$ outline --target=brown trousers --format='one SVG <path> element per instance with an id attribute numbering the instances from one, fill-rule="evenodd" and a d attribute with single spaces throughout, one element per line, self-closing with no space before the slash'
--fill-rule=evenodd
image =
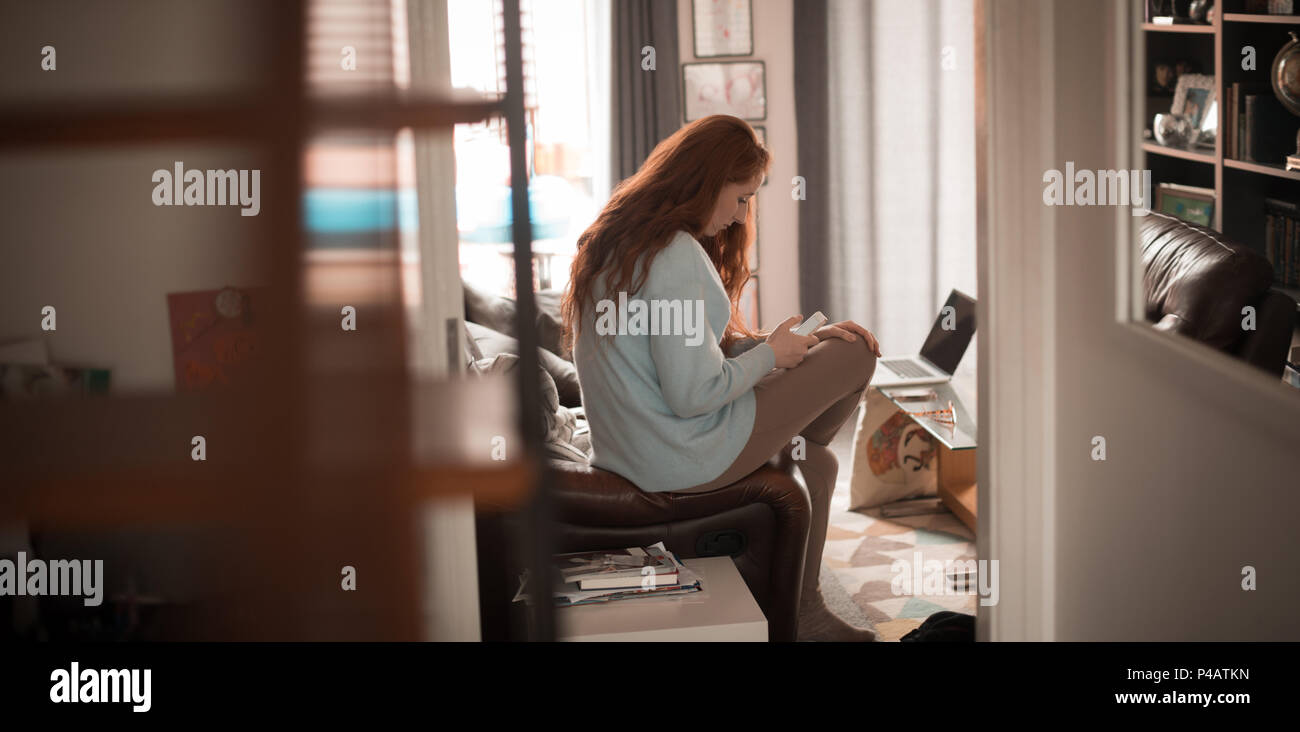
<path id="1" fill-rule="evenodd" d="M 854 412 L 875 369 L 877 359 L 860 336 L 853 343 L 832 337 L 811 348 L 803 361 L 795 368 L 774 370 L 755 384 L 756 410 L 753 428 L 748 442 L 731 466 L 716 479 L 682 492 L 705 492 L 731 484 L 757 469 L 779 454 L 799 467 L 810 495 L 812 510 L 802 593 L 805 602 L 811 601 L 817 590 L 822 554 L 828 528 L 829 510 L 838 470 L 838 460 L 828 446 L 840 428 Z M 795 435 L 803 435 L 804 445 L 796 450 Z"/>

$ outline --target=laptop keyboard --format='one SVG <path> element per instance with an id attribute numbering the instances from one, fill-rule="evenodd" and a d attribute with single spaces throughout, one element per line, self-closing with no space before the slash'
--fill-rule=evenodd
<path id="1" fill-rule="evenodd" d="M 882 361 L 879 363 L 901 377 L 910 378 L 931 377 L 933 374 L 915 362 L 909 359 L 900 359 Z"/>

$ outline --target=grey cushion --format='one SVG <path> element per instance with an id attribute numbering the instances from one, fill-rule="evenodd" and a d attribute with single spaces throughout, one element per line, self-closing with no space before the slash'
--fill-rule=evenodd
<path id="1" fill-rule="evenodd" d="M 586 462 L 590 451 L 590 439 L 582 410 L 574 411 L 560 405 L 555 383 L 544 368 L 540 368 L 542 406 L 540 418 L 540 431 L 548 456 L 556 459 L 578 462 Z M 518 363 L 518 355 L 511 353 L 499 353 L 493 356 L 480 358 L 471 364 L 471 371 L 477 375 L 505 374 L 514 370 Z"/>
<path id="2" fill-rule="evenodd" d="M 466 320 L 485 326 L 508 336 L 515 337 L 515 300 L 491 294 L 475 288 L 463 281 Z M 562 345 L 563 326 L 560 309 L 563 293 L 554 289 L 533 293 L 537 309 L 535 324 L 539 339 L 538 345 L 554 354 L 571 361 L 571 354 Z"/>
<path id="3" fill-rule="evenodd" d="M 483 359 L 483 355 L 476 342 L 471 331 L 468 329 L 468 323 L 465 323 L 465 330 L 464 334 L 465 340 L 465 352 L 466 360 L 472 369 L 476 361 Z"/>
<path id="4" fill-rule="evenodd" d="M 569 362 L 544 348 L 539 348 L 538 353 L 542 368 L 551 376 L 555 383 L 560 404 L 567 407 L 575 407 L 581 405 L 581 392 L 575 367 Z M 481 358 L 489 358 L 501 353 L 518 354 L 518 341 L 512 337 L 474 322 L 466 322 L 467 327 Z"/>

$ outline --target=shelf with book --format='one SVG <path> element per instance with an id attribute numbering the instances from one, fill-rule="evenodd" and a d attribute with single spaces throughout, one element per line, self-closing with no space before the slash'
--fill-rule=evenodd
<path id="1" fill-rule="evenodd" d="M 1276 258 L 1270 256 L 1268 219 L 1280 209 L 1290 209 L 1300 202 L 1300 180 L 1262 174 L 1256 171 L 1236 167 L 1238 161 L 1225 161 L 1219 202 L 1225 214 L 1220 230 L 1231 239 L 1247 246 L 1269 259 L 1274 266 L 1276 281 L 1285 284 L 1288 278 Z"/>
<path id="2" fill-rule="evenodd" d="M 1218 13 L 1212 24 L 1200 26 L 1143 24 L 1145 127 L 1151 128 L 1155 114 L 1175 112 L 1167 67 L 1177 66 L 1181 72 L 1214 76 L 1213 93 L 1219 116 L 1216 148 L 1208 150 L 1168 148 L 1148 138 L 1142 145 L 1144 163 L 1152 172 L 1153 183 L 1200 187 L 1214 190 L 1215 204 L 1212 228 L 1268 257 L 1270 244 L 1276 249 L 1279 239 L 1269 225 L 1271 207 L 1300 204 L 1300 171 L 1285 170 L 1286 155 L 1294 154 L 1300 118 L 1285 111 L 1273 94 L 1270 76 L 1273 60 L 1290 39 L 1289 31 L 1300 30 L 1300 15 L 1264 15 L 1252 0 L 1223 0 L 1216 4 Z M 1293 295 L 1297 285 L 1287 285 L 1289 275 L 1275 250 L 1272 259 L 1280 287 L 1289 287 Z M 1243 48 L 1253 48 L 1252 63 L 1244 63 Z M 1164 65 L 1158 78 L 1157 66 Z"/>
<path id="3" fill-rule="evenodd" d="M 1225 167 L 1248 172 L 1273 176 L 1285 179 L 1300 181 L 1300 170 L 1286 170 L 1284 165 L 1278 164 L 1269 164 L 1228 159 L 1224 159 L 1223 163 Z"/>
<path id="4" fill-rule="evenodd" d="M 1262 244 L 1265 256 L 1274 269 L 1275 286 L 1286 288 L 1300 288 L 1300 207 L 1291 202 L 1273 199 L 1264 199 L 1265 219 L 1265 231 Z"/>

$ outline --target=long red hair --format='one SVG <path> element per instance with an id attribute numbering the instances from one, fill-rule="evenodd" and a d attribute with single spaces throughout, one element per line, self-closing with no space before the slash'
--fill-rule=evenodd
<path id="1" fill-rule="evenodd" d="M 759 335 L 747 325 L 739 307 L 740 294 L 750 275 L 746 252 L 753 238 L 755 199 L 751 199 L 744 225 L 726 227 L 712 238 L 702 235 L 725 184 L 747 181 L 769 170 L 772 157 L 746 122 L 730 115 L 711 115 L 688 124 L 658 144 L 637 172 L 619 184 L 594 223 L 579 236 L 569 284 L 562 302 L 565 345 L 571 352 L 584 312 L 594 306 L 592 286 L 598 276 L 616 275 L 605 280 L 610 291 L 639 292 L 654 258 L 680 229 L 693 235 L 708 254 L 718 272 L 731 303 L 731 316 L 721 344 L 724 351 L 738 338 Z M 646 255 L 639 280 L 632 282 L 637 260 Z"/>

